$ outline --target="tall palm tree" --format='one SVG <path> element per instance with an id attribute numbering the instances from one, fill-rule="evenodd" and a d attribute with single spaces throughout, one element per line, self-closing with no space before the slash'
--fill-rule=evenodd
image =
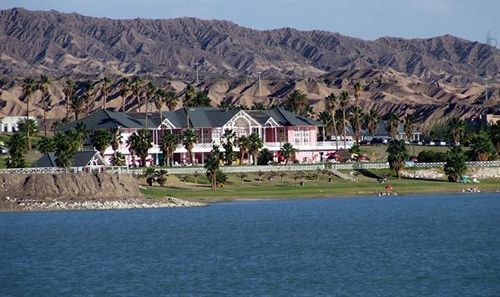
<path id="1" fill-rule="evenodd" d="M 102 80 L 101 89 L 102 105 L 102 109 L 106 109 L 106 107 L 108 96 L 110 91 L 111 83 L 112 82 L 110 78 L 106 77 L 105 76 Z"/>
<path id="2" fill-rule="evenodd" d="M 50 81 L 48 77 L 44 75 L 42 75 L 38 83 L 38 88 L 42 93 L 42 105 L 43 111 L 44 131 L 44 136 L 47 137 L 47 119 L 46 114 L 48 109 L 50 105 L 50 95 L 48 89 L 49 86 L 51 82 Z"/>
<path id="3" fill-rule="evenodd" d="M 324 100 L 325 104 L 325 111 L 330 113 L 331 115 L 332 126 L 334 127 L 333 131 L 335 136 L 336 148 L 338 148 L 338 140 L 337 129 L 335 129 L 336 125 L 336 112 L 338 100 L 334 93 L 329 94 Z"/>
<path id="4" fill-rule="evenodd" d="M 152 147 L 151 138 L 151 131 L 144 129 L 140 129 L 130 136 L 127 142 L 130 151 L 138 156 L 141 160 L 141 166 L 146 167 L 146 161 L 148 154 L 149 149 Z"/>
<path id="5" fill-rule="evenodd" d="M 465 125 L 463 121 L 458 118 L 452 118 L 449 122 L 448 126 L 449 126 L 450 133 L 455 145 L 459 145 L 464 135 L 465 131 Z"/>
<path id="6" fill-rule="evenodd" d="M 286 100 L 284 104 L 286 109 L 295 113 L 300 113 L 306 108 L 307 104 L 307 96 L 302 92 L 298 90 L 295 90 L 291 93 L 290 93 Z"/>
<path id="7" fill-rule="evenodd" d="M 392 139 L 389 143 L 387 150 L 388 156 L 388 161 L 391 169 L 393 169 L 396 173 L 398 178 L 400 178 L 400 171 L 404 168 L 405 162 L 409 157 L 404 140 L 400 140 Z"/>
<path id="8" fill-rule="evenodd" d="M 367 114 L 366 115 L 365 120 L 366 118 L 366 123 L 367 129 L 373 139 L 376 130 L 381 118 L 379 113 L 378 112 L 374 110 L 369 110 L 371 111 Z"/>
<path id="9" fill-rule="evenodd" d="M 147 85 L 146 90 L 145 106 L 146 110 L 145 117 L 145 122 L 146 130 L 148 127 L 148 123 L 149 107 L 149 103 L 152 99 L 154 102 L 157 95 L 157 89 L 158 89 L 153 83 L 149 82 Z"/>
<path id="10" fill-rule="evenodd" d="M 325 110 L 325 111 L 320 112 L 319 117 L 318 115 L 318 120 L 323 123 L 322 133 L 323 141 L 327 140 L 326 139 L 326 134 L 331 134 L 332 132 L 333 127 L 334 127 L 331 113 Z"/>
<path id="11" fill-rule="evenodd" d="M 297 150 L 289 143 L 286 143 L 281 147 L 280 152 L 280 156 L 281 156 L 285 159 L 285 163 L 288 164 L 290 159 L 294 156 Z"/>
<path id="12" fill-rule="evenodd" d="M 30 110 L 29 109 L 29 104 L 31 95 L 35 92 L 37 87 L 35 81 L 31 78 L 28 77 L 23 80 L 22 91 L 22 96 L 24 97 L 26 104 L 26 118 L 29 119 Z M 31 150 L 31 141 L 30 132 L 28 128 L 26 131 L 28 150 Z"/>
<path id="13" fill-rule="evenodd" d="M 197 135 L 194 130 L 190 129 L 186 129 L 183 133 L 182 138 L 182 143 L 186 149 L 188 153 L 190 160 L 191 164 L 194 164 L 194 156 L 193 151 L 194 145 L 197 141 Z"/>
<path id="14" fill-rule="evenodd" d="M 239 148 L 239 161 L 240 165 L 242 165 L 246 155 L 248 153 L 248 149 L 249 145 L 248 139 L 246 136 L 242 136 L 238 138 L 237 144 Z"/>
<path id="15" fill-rule="evenodd" d="M 117 151 L 122 143 L 123 144 L 121 131 L 117 128 L 113 128 L 110 130 L 111 136 L 112 134 L 111 146 L 114 152 L 118 152 Z"/>
<path id="16" fill-rule="evenodd" d="M 92 133 L 91 141 L 94 147 L 99 151 L 101 155 L 103 155 L 107 147 L 112 143 L 113 139 L 113 135 L 109 131 L 101 129 L 94 131 L 93 135 Z"/>
<path id="17" fill-rule="evenodd" d="M 83 103 L 85 104 L 85 112 L 89 115 L 94 108 L 95 102 L 94 84 L 90 83 L 90 82 L 86 84 L 85 89 L 83 94 L 83 98 L 79 98 L 75 104 L 77 107 L 80 103 L 84 104 Z M 82 106 L 82 110 L 79 111 L 79 114 L 84 111 Z M 71 101 L 76 100 L 73 97 Z M 79 102 L 79 101 L 83 101 L 84 102 Z M 75 111 L 75 109 L 72 110 Z M 78 120 L 78 118 L 75 119 Z"/>
<path id="18" fill-rule="evenodd" d="M 191 107 L 193 103 L 194 99 L 196 95 L 196 89 L 190 84 L 189 83 L 186 87 L 183 102 L 183 106 L 186 107 Z"/>
<path id="19" fill-rule="evenodd" d="M 160 117 L 160 123 L 164 122 L 163 121 L 163 107 L 166 102 L 166 92 L 163 90 L 159 88 L 156 91 L 154 98 L 153 96 L 154 102 L 154 104 L 159 113 Z M 161 128 L 163 126 L 160 126 L 160 130 Z"/>
<path id="20" fill-rule="evenodd" d="M 162 140 L 160 144 L 161 149 L 164 155 L 164 165 L 168 166 L 172 166 L 172 161 L 174 153 L 179 143 L 179 139 L 177 135 L 171 133 L 167 133 L 163 135 Z"/>
<path id="21" fill-rule="evenodd" d="M 247 139 L 248 143 L 248 148 L 249 152 L 252 156 L 254 166 L 255 165 L 257 165 L 257 159 L 259 151 L 263 146 L 263 142 L 259 135 L 257 133 L 253 133 L 249 135 Z"/>
<path id="22" fill-rule="evenodd" d="M 394 113 L 392 112 L 386 115 L 386 129 L 391 139 L 396 139 L 396 135 L 399 122 L 399 117 Z"/>
<path id="23" fill-rule="evenodd" d="M 359 106 L 353 106 L 350 111 L 350 114 L 351 122 L 354 122 L 354 125 L 352 125 L 353 130 L 353 134 L 358 138 L 358 143 L 361 135 L 361 130 L 362 126 L 356 124 L 356 119 L 359 119 L 364 117 L 364 113 L 363 112 Z M 360 145 L 359 144 L 355 144 L 358 145 Z"/>
<path id="24" fill-rule="evenodd" d="M 140 110 L 141 102 L 141 95 L 143 87 L 143 79 L 139 77 L 135 76 L 133 80 L 132 85 L 131 87 L 135 98 L 137 102 L 137 112 L 141 111 Z"/>
<path id="25" fill-rule="evenodd" d="M 176 107 L 178 103 L 178 98 L 176 95 L 174 91 L 167 91 L 165 94 L 165 103 L 168 109 L 171 111 L 175 110 Z"/>
<path id="26" fill-rule="evenodd" d="M 356 145 L 359 145 L 360 138 L 361 126 L 360 118 L 361 116 L 359 112 L 354 113 L 355 120 L 354 118 L 354 134 Z M 362 89 L 362 86 L 360 82 L 356 82 L 354 85 L 354 89 L 355 107 L 356 110 L 359 111 L 359 103 L 360 93 Z"/>
<path id="27" fill-rule="evenodd" d="M 130 81 L 126 78 L 125 77 L 122 81 L 122 83 L 120 93 L 122 97 L 122 104 L 121 108 L 122 112 L 125 112 L 126 103 L 126 99 L 129 95 L 131 88 Z"/>
<path id="28" fill-rule="evenodd" d="M 70 103 L 70 107 L 74 114 L 75 118 L 75 120 L 78 120 L 81 113 L 82 114 L 85 110 L 85 104 L 90 95 L 89 96 L 90 92 L 85 91 L 83 98 L 82 96 L 73 96 Z"/>
<path id="29" fill-rule="evenodd" d="M 75 84 L 73 80 L 68 79 L 65 81 L 65 85 L 63 91 L 63 92 L 65 96 L 66 110 L 66 118 L 68 118 L 69 120 L 70 114 L 70 104 L 75 91 Z"/>
<path id="30" fill-rule="evenodd" d="M 342 91 L 339 98 L 339 104 L 342 111 L 342 127 L 344 142 L 344 149 L 348 148 L 347 147 L 346 140 L 346 112 L 349 100 L 349 93 L 346 91 Z"/>
<path id="31" fill-rule="evenodd" d="M 415 120 L 413 114 L 407 114 L 404 119 L 403 122 L 404 126 L 404 130 L 407 141 L 411 141 L 412 138 L 415 125 Z"/>

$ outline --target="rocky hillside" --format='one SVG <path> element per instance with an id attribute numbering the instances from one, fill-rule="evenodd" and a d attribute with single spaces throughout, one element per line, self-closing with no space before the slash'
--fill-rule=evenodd
<path id="1" fill-rule="evenodd" d="M 160 20 L 115 20 L 54 12 L 30 11 L 18 8 L 0 11 L 0 92 L 0 114 L 22 114 L 26 110 L 20 98 L 20 79 L 26 76 L 38 77 L 41 73 L 56 79 L 51 89 L 53 103 L 49 111 L 49 117 L 62 117 L 64 108 L 61 83 L 56 78 L 72 76 L 75 80 L 96 80 L 101 72 L 117 81 L 123 76 L 141 75 L 163 86 L 170 85 L 181 95 L 186 81 L 193 80 L 195 65 L 199 64 L 201 83 L 198 87 L 208 89 L 213 102 L 217 103 L 223 100 L 250 105 L 259 97 L 256 80 L 258 72 L 262 72 L 261 101 L 272 102 L 281 100 L 294 89 L 304 90 L 317 112 L 322 109 L 321 99 L 329 93 L 349 88 L 353 81 L 360 81 L 366 86 L 362 94 L 363 106 L 381 111 L 417 111 L 421 121 L 453 115 L 468 117 L 489 110 L 499 109 L 500 63 L 500 50 L 490 46 L 447 35 L 428 39 L 381 38 L 373 41 L 366 41 L 326 31 L 300 31 L 289 28 L 265 31 L 253 30 L 225 21 L 209 21 L 191 18 Z M 121 99 L 118 92 L 119 84 L 115 82 L 108 106 L 119 106 Z M 38 93 L 33 106 L 36 115 L 41 113 Z M 134 109 L 135 98 L 128 98 L 128 109 Z"/>

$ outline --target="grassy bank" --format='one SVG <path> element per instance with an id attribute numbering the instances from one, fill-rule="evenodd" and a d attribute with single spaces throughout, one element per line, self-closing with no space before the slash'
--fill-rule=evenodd
<path id="1" fill-rule="evenodd" d="M 298 181 L 294 180 L 291 174 L 285 177 L 282 184 L 279 175 L 270 182 L 264 178 L 260 182 L 257 175 L 251 174 L 246 177 L 243 182 L 235 175 L 229 175 L 227 184 L 216 191 L 211 191 L 206 178 L 202 175 L 195 180 L 191 175 L 185 182 L 174 176 L 169 176 L 167 184 L 164 188 L 157 186 L 141 188 L 142 193 L 152 197 L 162 197 L 166 196 L 208 202 L 228 201 L 238 199 L 294 198 L 313 197 L 335 197 L 365 195 L 374 195 L 379 192 L 384 192 L 386 184 L 381 184 L 374 178 L 359 176 L 357 182 L 346 181 L 335 177 L 330 184 L 327 176 L 321 176 L 317 179 L 311 176 L 305 179 L 304 186 L 300 186 Z M 460 192 L 464 189 L 473 186 L 443 181 L 401 179 L 399 180 L 394 178 L 389 180 L 388 184 L 392 185 L 398 194 L 432 193 L 441 192 Z M 481 191 L 495 191 L 500 190 L 500 186 L 498 180 L 483 180 L 478 185 Z M 382 172 L 372 172 L 378 175 Z"/>

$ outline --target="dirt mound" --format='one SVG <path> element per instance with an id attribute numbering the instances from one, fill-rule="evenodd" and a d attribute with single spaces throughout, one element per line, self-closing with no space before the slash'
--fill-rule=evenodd
<path id="1" fill-rule="evenodd" d="M 18 202 L 34 200 L 90 200 L 94 199 L 105 200 L 110 200 L 134 198 L 138 198 L 142 196 L 139 190 L 139 184 L 137 178 L 131 175 L 97 174 L 78 173 L 80 174 L 33 174 L 29 175 L 17 174 L 6 174 L 0 175 L 0 183 L 4 185 L 4 191 L 0 193 L 2 200 L 8 197 L 15 198 Z"/>

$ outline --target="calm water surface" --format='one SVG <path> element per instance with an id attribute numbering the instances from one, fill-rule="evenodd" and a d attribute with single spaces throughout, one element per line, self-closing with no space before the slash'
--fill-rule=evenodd
<path id="1" fill-rule="evenodd" d="M 201 208 L 103 211 L 85 211 L 0 214 L 0 296 L 500 296 L 500 194 L 415 196 L 393 199 L 372 198 L 245 202 L 219 204 Z"/>

